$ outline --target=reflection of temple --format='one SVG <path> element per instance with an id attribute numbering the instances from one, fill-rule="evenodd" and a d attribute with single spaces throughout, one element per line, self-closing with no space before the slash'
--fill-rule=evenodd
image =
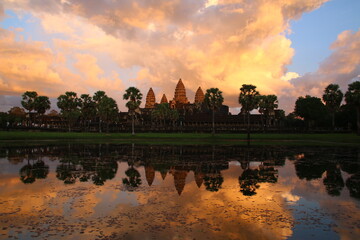
<path id="1" fill-rule="evenodd" d="M 125 172 L 126 177 L 122 179 L 126 191 L 135 191 L 145 180 L 150 187 L 154 184 L 156 172 L 160 173 L 162 179 L 165 180 L 168 172 L 174 178 L 174 189 L 179 195 L 184 192 L 186 182 L 207 191 L 221 191 L 223 180 L 223 171 L 229 168 L 229 161 L 238 162 L 239 166 L 239 183 L 240 191 L 245 195 L 254 195 L 262 183 L 275 183 L 279 180 L 277 166 L 284 166 L 286 158 L 294 162 L 297 178 L 309 181 L 316 179 L 321 179 L 327 193 L 332 196 L 338 196 L 344 194 L 343 188 L 347 187 L 351 197 L 360 198 L 360 171 L 359 150 L 355 148 L 341 148 L 330 151 L 326 148 L 297 147 L 253 146 L 225 146 L 217 147 L 197 145 L 182 146 L 176 145 L 140 145 L 116 144 L 96 144 L 90 145 L 71 144 L 67 145 L 43 146 L 30 147 L 30 146 L 3 148 L 1 153 L 6 157 L 11 164 L 19 167 L 18 172 L 20 179 L 23 183 L 31 184 L 37 180 L 46 178 L 49 172 L 48 161 L 58 161 L 55 171 L 57 178 L 67 184 L 74 184 L 78 182 L 91 182 L 96 185 L 103 185 L 106 181 L 114 178 L 118 170 L 118 162 L 125 162 L 130 166 Z M 140 175 L 139 169 L 144 167 L 144 174 Z M 189 175 L 194 177 L 189 179 Z M 26 163 L 18 164 L 25 161 Z"/>
<path id="2" fill-rule="evenodd" d="M 203 179 L 205 175 L 201 172 L 195 172 L 194 175 L 195 181 L 198 187 L 200 188 L 203 182 Z"/>
<path id="3" fill-rule="evenodd" d="M 151 186 L 154 180 L 155 176 L 155 171 L 153 167 L 151 166 L 146 165 L 145 167 L 145 171 L 146 179 L 148 183 L 149 186 Z"/>
<path id="4" fill-rule="evenodd" d="M 184 189 L 186 181 L 186 179 L 188 172 L 190 171 L 175 167 L 171 169 L 170 172 L 174 177 L 174 184 L 177 191 L 180 196 L 181 194 Z"/>

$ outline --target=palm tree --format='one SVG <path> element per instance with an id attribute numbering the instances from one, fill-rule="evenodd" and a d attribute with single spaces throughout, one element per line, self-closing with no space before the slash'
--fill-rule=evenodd
<path id="1" fill-rule="evenodd" d="M 134 126 L 134 122 L 135 110 L 139 108 L 140 104 L 141 104 L 142 94 L 139 89 L 138 89 L 135 87 L 129 87 L 125 92 L 124 96 L 123 94 L 123 99 L 129 101 L 126 103 L 126 107 L 129 109 L 129 113 L 132 117 L 132 135 L 135 135 Z"/>
<path id="2" fill-rule="evenodd" d="M 89 126 L 89 120 L 93 118 L 96 114 L 95 102 L 92 97 L 88 94 L 82 94 L 80 97 L 80 106 L 81 116 L 83 120 L 83 125 L 84 123 L 85 131 Z"/>
<path id="3" fill-rule="evenodd" d="M 348 90 L 345 95 L 345 99 L 346 103 L 355 107 L 357 114 L 357 134 L 360 135 L 360 81 L 356 81 L 348 85 Z"/>
<path id="4" fill-rule="evenodd" d="M 35 98 L 34 103 L 34 110 L 39 114 L 44 114 L 49 108 L 50 110 L 50 101 L 48 97 L 46 96 L 39 96 Z"/>
<path id="5" fill-rule="evenodd" d="M 329 84 L 325 89 L 322 98 L 325 103 L 326 106 L 331 114 L 332 120 L 332 127 L 334 130 L 335 126 L 335 114 L 339 109 L 343 98 L 343 94 L 339 88 L 339 85 L 337 84 Z"/>
<path id="6" fill-rule="evenodd" d="M 107 96 L 106 96 L 102 98 L 99 104 L 98 111 L 99 117 L 101 120 L 102 121 L 106 122 L 107 128 L 107 133 L 109 130 L 109 124 L 111 120 L 115 120 L 119 111 L 115 100 L 114 99 Z"/>
<path id="7" fill-rule="evenodd" d="M 278 107 L 278 103 L 277 96 L 275 95 L 260 95 L 258 98 L 258 102 L 259 112 L 263 115 L 265 116 L 265 126 L 268 127 L 269 123 L 269 117 L 270 115 L 274 115 L 274 110 Z"/>
<path id="8" fill-rule="evenodd" d="M 43 115 L 49 108 L 50 110 L 50 101 L 48 97 L 46 96 L 39 96 L 35 98 L 34 103 L 34 109 L 37 113 L 39 118 L 39 115 Z M 42 121 L 39 122 L 42 124 Z"/>
<path id="9" fill-rule="evenodd" d="M 100 114 L 100 108 L 99 110 L 100 104 L 101 102 L 104 97 L 107 97 L 104 91 L 98 91 L 94 94 L 93 99 L 93 100 L 95 103 L 96 114 L 98 118 L 98 122 L 99 132 L 103 131 L 102 130 L 101 128 L 102 122 L 102 120 Z"/>
<path id="10" fill-rule="evenodd" d="M 204 100 L 205 104 L 212 110 L 212 136 L 214 136 L 215 132 L 215 111 L 219 109 L 221 106 L 224 100 L 222 93 L 218 88 L 209 88 L 211 89 L 207 89 L 206 92 Z"/>
<path id="11" fill-rule="evenodd" d="M 243 84 L 241 89 L 240 87 L 239 104 L 242 106 L 241 111 L 242 112 L 246 114 L 247 114 L 247 139 L 250 140 L 250 112 L 258 107 L 258 103 L 259 99 L 258 100 L 259 93 L 256 89 L 256 86 L 253 85 Z"/>
<path id="12" fill-rule="evenodd" d="M 68 125 L 69 133 L 71 130 L 71 125 L 75 122 L 76 122 L 80 115 L 80 100 L 75 92 L 66 92 L 65 94 L 61 95 L 57 98 L 58 100 L 57 105 L 61 110 L 61 115 L 68 121 Z"/>
<path id="13" fill-rule="evenodd" d="M 159 121 L 161 125 L 165 126 L 166 119 L 167 120 L 168 120 L 170 112 L 170 108 L 168 103 L 160 103 L 162 104 L 157 104 L 155 108 L 151 113 L 151 114 L 153 118 L 154 119 Z"/>
<path id="14" fill-rule="evenodd" d="M 38 95 L 36 91 L 27 91 L 22 95 L 22 99 L 21 103 L 23 107 L 27 110 L 28 110 L 30 123 L 31 125 L 31 113 L 34 109 L 34 105 L 35 99 L 36 99 Z"/>

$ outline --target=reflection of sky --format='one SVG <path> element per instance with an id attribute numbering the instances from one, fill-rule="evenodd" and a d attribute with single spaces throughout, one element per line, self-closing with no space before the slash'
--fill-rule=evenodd
<path id="1" fill-rule="evenodd" d="M 67 185 L 57 179 L 55 171 L 57 162 L 43 158 L 50 166 L 50 173 L 46 179 L 37 179 L 35 183 L 26 185 L 20 182 L 18 172 L 21 167 L 26 164 L 25 160 L 15 165 L 9 164 L 6 158 L 0 160 L 1 171 L 0 198 L 1 205 L 0 224 L 6 228 L 0 231 L 0 239 L 7 238 L 10 228 L 13 234 L 23 238 L 35 234 L 31 232 L 33 227 L 42 229 L 41 238 L 45 238 L 49 234 L 55 234 L 56 238 L 61 238 L 58 232 L 64 232 L 64 239 L 88 239 L 103 232 L 104 236 L 122 237 L 141 239 L 153 236 L 159 239 L 184 238 L 235 239 L 240 235 L 246 239 L 282 239 L 290 236 L 294 239 L 302 239 L 310 237 L 332 239 L 336 237 L 332 231 L 337 228 L 342 229 L 350 228 L 360 217 L 347 218 L 359 209 L 359 202 L 343 194 L 339 197 L 331 197 L 327 195 L 320 180 L 308 181 L 298 179 L 292 162 L 287 161 L 283 167 L 276 167 L 279 171 L 278 183 L 261 183 L 256 195 L 251 197 L 243 196 L 240 192 L 238 179 L 243 171 L 238 162 L 229 162 L 229 169 L 221 172 L 224 179 L 221 189 L 217 192 L 206 191 L 203 183 L 199 189 L 194 180 L 193 171 L 187 174 L 185 187 L 180 197 L 174 186 L 174 177 L 169 172 L 163 181 L 160 174 L 156 172 L 153 184 L 149 187 L 146 180 L 144 167 L 136 167 L 142 178 L 142 185 L 133 192 L 128 192 L 123 188 L 122 180 L 128 167 L 127 163 L 119 163 L 117 173 L 114 179 L 106 181 L 104 186 L 95 186 L 90 182 Z M 17 234 L 15 230 L 20 229 L 23 233 Z M 348 234 L 349 229 L 341 234 Z M 9 224 L 16 225 L 11 228 Z"/>

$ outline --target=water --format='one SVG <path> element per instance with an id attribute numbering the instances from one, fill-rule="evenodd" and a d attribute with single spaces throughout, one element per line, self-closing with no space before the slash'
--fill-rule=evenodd
<path id="1" fill-rule="evenodd" d="M 274 239 L 360 239 L 360 149 L 348 147 L 242 146 L 202 145 L 176 146 L 124 144 L 78 144 L 48 145 L 40 143 L 36 146 L 20 146 L 0 147 L 0 239 Z"/>

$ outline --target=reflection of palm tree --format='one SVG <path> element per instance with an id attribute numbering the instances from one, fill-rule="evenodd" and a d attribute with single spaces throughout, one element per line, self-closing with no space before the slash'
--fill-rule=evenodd
<path id="1" fill-rule="evenodd" d="M 251 196 L 256 194 L 256 189 L 259 188 L 258 181 L 259 183 L 259 170 L 255 169 L 255 170 L 250 169 L 246 169 L 239 178 L 240 190 L 245 196 Z"/>
<path id="2" fill-rule="evenodd" d="M 20 169 L 19 173 L 20 175 L 20 179 L 22 182 L 26 184 L 35 182 L 36 179 L 45 179 L 47 176 L 49 172 L 49 166 L 45 164 L 42 160 L 38 160 L 36 163 L 32 164 L 31 165 L 28 158 L 28 163 Z"/>
<path id="3" fill-rule="evenodd" d="M 336 165 L 332 164 L 330 165 L 329 165 L 327 170 L 326 171 L 326 175 L 324 179 L 323 178 L 323 182 L 326 188 L 327 193 L 332 196 L 339 196 L 344 186 L 344 183 L 343 178 L 342 178 L 340 169 Z"/>
<path id="4" fill-rule="evenodd" d="M 49 166 L 45 164 L 42 160 L 38 161 L 33 165 L 33 173 L 35 178 L 38 179 L 45 179 L 47 176 L 49 172 Z"/>
<path id="5" fill-rule="evenodd" d="M 29 164 L 27 164 L 21 168 L 19 172 L 20 176 L 20 180 L 24 183 L 26 184 L 35 182 L 35 177 L 33 171 L 33 166 Z"/>
<path id="6" fill-rule="evenodd" d="M 109 162 L 103 162 L 103 163 L 96 166 L 96 171 L 94 175 L 92 176 L 92 180 L 95 185 L 104 185 L 104 182 L 109 179 L 113 179 L 115 177 L 117 170 L 118 167 L 117 162 L 113 161 Z"/>
<path id="7" fill-rule="evenodd" d="M 131 167 L 125 171 L 125 173 L 128 178 L 123 178 L 122 181 L 128 191 L 133 191 L 142 184 L 141 177 L 140 173 L 135 169 L 135 168 Z"/>
<path id="8" fill-rule="evenodd" d="M 216 173 L 218 174 L 214 174 L 206 175 L 204 178 L 204 183 L 206 190 L 213 192 L 217 192 L 221 187 L 224 180 L 221 174 L 222 173 Z"/>
<path id="9" fill-rule="evenodd" d="M 261 165 L 259 168 L 259 173 L 258 178 L 259 176 L 259 182 L 265 182 L 272 183 L 276 183 L 278 179 L 278 170 L 271 166 L 265 166 Z"/>
<path id="10" fill-rule="evenodd" d="M 359 172 L 353 175 L 346 181 L 346 185 L 349 190 L 350 194 L 350 196 L 360 199 L 360 174 Z"/>
<path id="11" fill-rule="evenodd" d="M 305 158 L 300 159 L 295 162 L 295 168 L 297 176 L 301 179 L 305 179 L 309 181 L 310 180 L 317 179 L 321 178 L 326 169 L 327 163 L 323 161 L 320 159 L 316 159 L 317 156 L 308 156 Z"/>
<path id="12" fill-rule="evenodd" d="M 56 177 L 60 180 L 61 180 L 66 184 L 74 184 L 76 180 L 76 176 L 75 178 L 74 173 L 76 170 L 76 166 L 72 164 L 68 163 L 70 164 L 61 164 L 57 166 L 56 171 Z"/>

